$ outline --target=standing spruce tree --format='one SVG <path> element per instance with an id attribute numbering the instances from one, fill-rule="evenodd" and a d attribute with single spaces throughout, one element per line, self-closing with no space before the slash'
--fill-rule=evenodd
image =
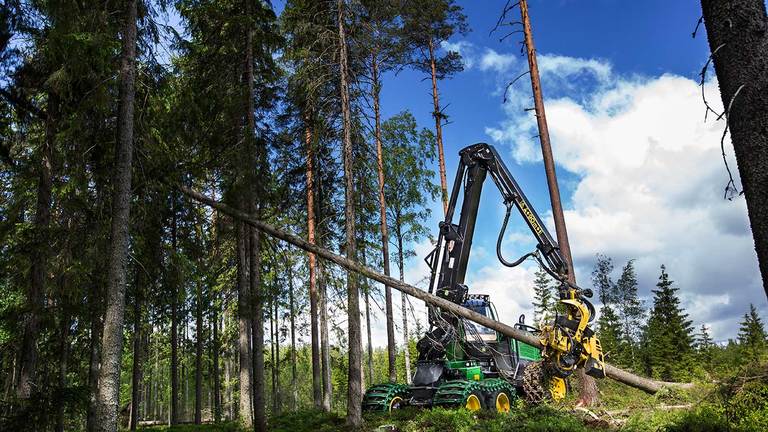
<path id="1" fill-rule="evenodd" d="M 653 306 L 645 330 L 644 338 L 646 355 L 645 364 L 646 373 L 655 378 L 670 381 L 684 379 L 687 375 L 693 349 L 692 326 L 688 316 L 680 306 L 680 301 L 677 295 L 678 288 L 674 287 L 664 265 L 662 265 L 657 289 L 653 291 L 654 295 Z"/>
<path id="2" fill-rule="evenodd" d="M 713 354 L 712 351 L 715 346 L 708 328 L 705 324 L 702 324 L 700 328 L 700 333 L 696 336 L 695 347 L 699 357 L 705 367 L 709 369 L 711 367 Z"/>
<path id="3" fill-rule="evenodd" d="M 441 57 L 438 53 L 442 43 L 449 40 L 454 34 L 465 34 L 470 31 L 461 7 L 455 4 L 453 0 L 414 0 L 406 2 L 401 11 L 403 21 L 402 40 L 406 51 L 411 53 L 409 62 L 416 70 L 425 74 L 431 79 L 433 106 L 432 115 L 435 121 L 435 129 L 441 189 L 444 211 L 447 211 L 448 195 L 442 128 L 447 116 L 440 104 L 438 85 L 438 81 L 464 70 L 460 54 L 451 50 Z"/>
<path id="4" fill-rule="evenodd" d="M 554 288 L 552 285 L 552 279 L 540 265 L 535 273 L 534 286 L 534 300 L 533 304 L 534 310 L 534 326 L 539 328 L 546 323 L 549 322 L 554 315 L 556 304 L 556 299 L 554 293 Z"/>
<path id="5" fill-rule="evenodd" d="M 750 309 L 748 313 L 745 313 L 744 318 L 740 325 L 738 336 L 739 345 L 742 351 L 742 357 L 745 363 L 752 362 L 757 362 L 764 357 L 768 351 L 768 342 L 766 339 L 766 332 L 762 321 L 758 314 L 754 305 L 750 303 Z"/>
<path id="6" fill-rule="evenodd" d="M 101 366 L 99 373 L 97 404 L 96 428 L 97 432 L 116 432 L 120 387 L 120 368 L 122 360 L 123 332 L 126 274 L 129 238 L 128 230 L 131 199 L 131 179 L 132 169 L 135 83 L 137 26 L 137 0 L 127 0 L 124 4 L 124 26 L 122 32 L 122 46 L 120 70 L 120 83 L 117 139 L 118 143 L 117 161 L 114 173 L 114 193 L 112 215 L 112 232 L 108 271 L 108 281 L 102 341 Z"/>
<path id="7" fill-rule="evenodd" d="M 642 301 L 638 298 L 638 284 L 634 266 L 634 260 L 629 260 L 622 270 L 621 275 L 616 283 L 615 296 L 616 313 L 621 324 L 621 346 L 622 344 L 620 364 L 628 366 L 636 364 L 636 351 L 641 331 L 642 323 L 644 316 L 644 309 Z"/>
<path id="8" fill-rule="evenodd" d="M 393 243 L 395 250 L 400 280 L 404 281 L 404 261 L 415 254 L 406 246 L 422 240 L 430 231 L 424 224 L 430 215 L 429 202 L 437 197 L 438 189 L 432 182 L 432 174 L 428 167 L 435 157 L 434 148 L 431 144 L 434 137 L 426 128 L 418 133 L 416 122 L 412 114 L 406 111 L 387 120 L 382 126 L 382 140 L 384 144 L 384 166 L 386 175 L 389 180 L 385 186 L 386 201 L 390 204 L 388 219 L 394 236 Z M 405 360 L 405 378 L 410 383 L 410 364 L 407 297 L 401 292 L 403 329 L 403 345 Z"/>
<path id="9" fill-rule="evenodd" d="M 303 143 L 306 201 L 306 227 L 307 239 L 312 243 L 329 245 L 334 241 L 333 234 L 337 232 L 336 204 L 333 192 L 336 188 L 338 164 L 331 150 L 336 144 L 337 133 L 334 129 L 333 124 L 338 115 L 337 105 L 338 97 L 337 87 L 331 78 L 335 72 L 330 54 L 336 51 L 338 31 L 335 27 L 335 8 L 333 2 L 320 2 L 304 0 L 290 0 L 281 15 L 281 25 L 287 41 L 283 59 L 293 73 L 288 77 L 287 102 L 288 121 L 293 123 L 294 135 Z M 310 304 L 310 322 L 313 389 L 313 398 L 316 408 L 331 410 L 331 374 L 325 289 L 326 285 L 320 264 L 314 254 L 308 253 L 308 288 Z"/>

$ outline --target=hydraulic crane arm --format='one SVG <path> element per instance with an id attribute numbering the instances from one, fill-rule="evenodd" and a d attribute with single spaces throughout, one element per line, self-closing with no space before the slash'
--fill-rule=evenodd
<path id="1" fill-rule="evenodd" d="M 507 209 L 497 243 L 497 255 L 501 263 L 509 267 L 517 266 L 530 256 L 536 258 L 544 269 L 560 283 L 559 297 L 567 312 L 563 315 L 558 315 L 552 324 L 541 329 L 542 342 L 546 347 L 544 355 L 556 375 L 563 377 L 568 376 L 576 367 L 583 366 L 589 374 L 598 377 L 604 376 L 602 352 L 599 342 L 588 325 L 594 318 L 594 307 L 586 298 L 592 295 L 591 290 L 583 290 L 568 282 L 568 265 L 557 244 L 494 148 L 486 143 L 478 143 L 467 147 L 460 151 L 460 161 L 444 221 L 440 223 L 440 228 L 436 248 L 426 259 L 431 271 L 429 292 L 458 304 L 463 304 L 467 297 L 468 287 L 464 284 L 484 181 L 489 174 L 499 190 Z M 525 255 L 513 262 L 506 261 L 501 254 L 502 241 L 512 206 L 519 211 L 537 241 L 537 251 Z M 450 332 L 444 324 L 454 324 L 456 318 L 433 307 L 429 307 L 429 324 L 441 328 L 446 338 Z M 452 222 L 462 186 L 464 190 L 458 224 Z"/>
<path id="2" fill-rule="evenodd" d="M 520 187 L 493 146 L 483 143 L 479 143 L 460 150 L 460 161 L 444 222 L 441 221 L 437 249 L 426 259 L 432 270 L 430 285 L 430 292 L 437 291 L 438 295 L 444 294 L 446 298 L 453 297 L 455 302 L 460 302 L 462 289 L 469 259 L 481 194 L 485 178 L 489 174 L 499 190 L 508 209 L 497 244 L 497 254 L 503 265 L 514 267 L 533 254 L 527 254 L 514 262 L 505 261 L 501 253 L 501 243 L 512 206 L 517 208 L 537 241 L 537 248 L 544 260 L 544 266 L 552 276 L 561 281 L 567 280 L 568 266 L 557 245 Z M 461 210 L 458 225 L 452 222 L 462 185 L 464 190 Z M 437 274 L 437 253 L 443 246 L 443 251 L 439 274 Z"/>

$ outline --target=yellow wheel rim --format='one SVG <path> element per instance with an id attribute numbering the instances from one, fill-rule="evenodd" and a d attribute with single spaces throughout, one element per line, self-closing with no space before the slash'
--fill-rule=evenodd
<path id="1" fill-rule="evenodd" d="M 564 399 L 566 395 L 566 383 L 564 379 L 557 377 L 550 377 L 550 392 L 551 396 L 554 401 L 558 401 Z"/>
<path id="2" fill-rule="evenodd" d="M 391 412 L 395 409 L 399 409 L 399 404 L 403 402 L 403 398 L 396 396 L 390 402 L 388 411 Z"/>
<path id="3" fill-rule="evenodd" d="M 495 403 L 497 412 L 502 413 L 506 413 L 510 412 L 511 407 L 509 398 L 506 393 L 501 392 L 497 395 Z"/>
<path id="4" fill-rule="evenodd" d="M 472 411 L 479 411 L 481 408 L 480 400 L 479 399 L 476 395 L 472 394 L 467 398 L 465 406 L 467 410 Z"/>

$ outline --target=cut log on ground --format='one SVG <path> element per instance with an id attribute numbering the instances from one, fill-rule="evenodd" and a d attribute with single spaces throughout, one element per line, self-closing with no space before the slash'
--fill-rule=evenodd
<path id="1" fill-rule="evenodd" d="M 543 345 L 535 335 L 497 321 L 415 287 L 383 274 L 307 241 L 302 238 L 277 228 L 258 219 L 254 216 L 217 201 L 201 193 L 180 185 L 179 190 L 191 198 L 201 203 L 205 204 L 246 223 L 269 235 L 287 242 L 299 248 L 335 263 L 346 269 L 396 289 L 401 292 L 421 300 L 428 304 L 444 309 L 456 315 L 497 331 L 512 338 L 541 349 Z M 619 382 L 652 394 L 657 392 L 664 387 L 688 388 L 693 385 L 689 383 L 681 383 L 661 382 L 639 376 L 606 363 L 605 368 L 607 376 Z"/>

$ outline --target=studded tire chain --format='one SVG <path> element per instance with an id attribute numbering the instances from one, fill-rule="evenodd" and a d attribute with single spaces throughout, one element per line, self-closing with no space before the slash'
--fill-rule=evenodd
<path id="1" fill-rule="evenodd" d="M 539 403 L 551 400 L 552 398 L 547 385 L 547 378 L 545 369 L 541 361 L 537 362 L 531 363 L 526 366 L 523 375 L 523 389 L 525 400 L 531 403 Z"/>

